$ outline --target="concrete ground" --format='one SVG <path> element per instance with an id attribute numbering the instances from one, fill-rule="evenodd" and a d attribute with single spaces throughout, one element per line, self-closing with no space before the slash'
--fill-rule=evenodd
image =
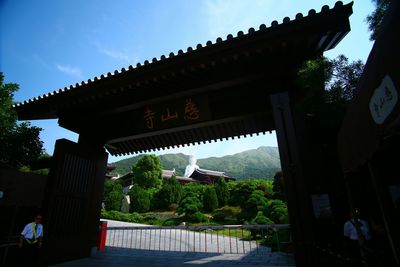
<path id="1" fill-rule="evenodd" d="M 105 252 L 100 252 L 90 258 L 88 258 L 52 265 L 52 267 L 107 267 L 125 266 L 146 267 L 178 267 L 183 266 L 187 267 L 191 266 L 226 267 L 233 267 L 268 266 L 270 267 L 275 266 L 284 267 L 295 266 L 293 256 L 287 254 L 276 252 L 265 255 L 245 254 L 229 254 L 207 253 L 177 252 L 140 250 L 121 248 L 107 248 Z"/>
<path id="2" fill-rule="evenodd" d="M 272 252 L 266 251 L 261 254 L 254 250 L 244 254 L 227 254 L 214 252 L 196 251 L 164 251 L 156 249 L 147 249 L 131 247 L 123 247 L 106 247 L 105 252 L 97 252 L 93 253 L 92 257 L 54 265 L 51 267 L 72 267 L 79 266 L 83 267 L 128 266 L 143 267 L 168 266 L 172 267 L 189 266 L 224 266 L 228 267 L 233 266 L 239 267 L 262 266 L 295 266 L 293 255 L 279 252 Z M 134 224 L 112 221 L 108 220 L 108 226 L 138 226 Z M 181 243 L 187 240 L 180 240 Z"/>

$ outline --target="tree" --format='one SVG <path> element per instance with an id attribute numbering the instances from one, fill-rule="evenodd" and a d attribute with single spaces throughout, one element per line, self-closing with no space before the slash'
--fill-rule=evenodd
<path id="1" fill-rule="evenodd" d="M 376 40 L 378 34 L 384 17 L 392 0 L 372 0 L 375 4 L 376 8 L 375 9 L 371 14 L 367 16 L 366 20 L 368 24 L 369 29 L 371 32 L 370 39 L 371 41 Z"/>
<path id="2" fill-rule="evenodd" d="M 39 158 L 44 151 L 43 148 L 43 142 L 40 140 L 39 135 L 42 128 L 32 126 L 27 122 L 17 124 L 17 117 L 16 112 L 11 109 L 14 94 L 19 88 L 18 84 L 12 83 L 4 83 L 4 75 L 0 71 L 0 142 L 1 146 L 0 153 L 0 166 L 3 167 L 14 168 L 18 169 L 25 165 L 29 165 L 33 161 Z"/>
<path id="3" fill-rule="evenodd" d="M 196 198 L 198 198 L 201 203 L 203 203 L 204 193 L 207 186 L 199 183 L 189 183 L 183 186 L 183 196 L 185 196 L 188 194 L 192 194 L 196 196 Z"/>
<path id="4" fill-rule="evenodd" d="M 296 81 L 300 91 L 304 95 L 299 108 L 308 113 L 314 113 L 327 103 L 332 103 L 344 105 L 353 98 L 357 84 L 362 73 L 364 66 L 361 60 L 350 62 L 347 57 L 343 55 L 340 55 L 334 59 L 322 58 L 314 60 L 306 61 L 303 66 L 299 71 L 297 80 Z"/>
<path id="5" fill-rule="evenodd" d="M 106 210 L 109 211 L 113 210 L 120 211 L 121 209 L 121 204 L 123 197 L 123 186 L 119 182 L 106 179 L 105 181 L 104 188 L 104 202 Z"/>
<path id="6" fill-rule="evenodd" d="M 144 188 L 160 188 L 162 184 L 162 166 L 159 157 L 152 155 L 145 155 L 139 159 L 137 163 L 132 167 L 133 175 L 133 183 L 138 185 Z"/>
<path id="7" fill-rule="evenodd" d="M 145 212 L 149 211 L 151 202 L 150 196 L 151 197 L 150 193 L 140 186 L 136 184 L 130 189 L 129 193 L 130 199 L 130 209 L 131 211 L 140 212 Z"/>
<path id="8" fill-rule="evenodd" d="M 228 203 L 229 197 L 229 189 L 227 184 L 224 178 L 223 177 L 219 177 L 216 182 L 215 185 L 215 189 L 218 200 L 218 203 L 220 207 L 224 206 Z"/>
<path id="9" fill-rule="evenodd" d="M 10 131 L 15 125 L 16 119 L 17 121 L 17 116 L 15 112 L 10 109 L 13 103 L 13 97 L 15 92 L 19 89 L 19 85 L 15 83 L 8 83 L 4 84 L 4 76 L 2 72 L 0 72 L 0 128 L 1 130 L 0 134 L 6 131 Z"/>
<path id="10" fill-rule="evenodd" d="M 163 209 L 165 209 L 170 208 L 172 204 L 178 204 L 180 201 L 183 193 L 183 189 L 182 186 L 177 180 L 175 176 L 172 176 L 171 178 L 166 181 L 160 191 L 156 194 L 157 202 L 156 207 Z"/>
<path id="11" fill-rule="evenodd" d="M 337 58 L 330 60 L 324 57 L 325 79 L 325 98 L 328 103 L 346 103 L 352 99 L 354 95 L 357 84 L 362 73 L 364 68 L 364 63 L 360 60 L 349 62 L 347 57 L 343 55 L 339 55 Z"/>
<path id="12" fill-rule="evenodd" d="M 257 186 L 256 184 L 249 180 L 245 181 L 241 181 L 237 183 L 231 191 L 230 195 L 229 204 L 235 206 L 240 206 L 242 207 L 244 203 L 248 200 L 251 194 L 256 190 Z"/>
<path id="13" fill-rule="evenodd" d="M 334 133 L 333 130 L 339 128 L 344 116 L 348 102 L 354 97 L 356 86 L 363 71 L 364 65 L 361 61 L 357 61 L 349 62 L 345 55 L 341 55 L 336 58 L 331 60 L 326 58 L 322 58 L 315 60 L 307 61 L 300 70 L 298 74 L 297 84 L 299 91 L 303 96 L 303 100 L 296 105 L 296 110 L 306 114 L 309 122 L 314 124 L 318 128 L 332 129 L 327 132 Z"/>
<path id="14" fill-rule="evenodd" d="M 270 219 L 276 223 L 288 223 L 289 219 L 288 216 L 288 212 L 286 203 L 278 199 L 270 199 L 272 200 L 268 200 L 267 205 L 267 214 L 266 214 Z"/>
<path id="15" fill-rule="evenodd" d="M 241 214 L 239 215 L 240 219 L 246 221 L 250 221 L 256 217 L 258 215 L 266 215 L 267 211 L 267 200 L 264 195 L 264 194 L 265 193 L 260 190 L 256 190 L 251 193 L 251 194 L 248 200 L 244 202 L 241 206 L 242 210 Z"/>
<path id="16" fill-rule="evenodd" d="M 218 200 L 215 188 L 211 186 L 207 186 L 205 191 L 204 194 L 203 201 L 203 205 L 204 211 L 209 212 L 213 212 L 217 207 L 218 209 Z"/>
<path id="17" fill-rule="evenodd" d="M 197 194 L 189 191 L 184 196 L 180 202 L 176 212 L 180 215 L 184 215 L 184 216 L 188 221 L 197 222 L 207 221 L 207 217 L 203 214 L 202 215 L 201 210 L 203 207 L 202 203 L 198 198 Z"/>

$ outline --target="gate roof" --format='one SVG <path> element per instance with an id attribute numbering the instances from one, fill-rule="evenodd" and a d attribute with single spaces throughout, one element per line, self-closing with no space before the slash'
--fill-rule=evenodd
<path id="1" fill-rule="evenodd" d="M 135 152 L 140 152 L 189 144 L 270 131 L 274 129 L 269 97 L 274 93 L 288 90 L 296 98 L 295 82 L 297 73 L 304 61 L 321 56 L 324 51 L 334 48 L 350 30 L 349 17 L 352 13 L 352 2 L 345 5 L 338 1 L 332 9 L 325 5 L 319 13 L 311 9 L 305 17 L 300 13 L 292 20 L 286 16 L 280 24 L 274 20 L 269 28 L 263 24 L 258 29 L 250 28 L 247 33 L 240 31 L 236 36 L 228 35 L 225 39 L 217 38 L 215 42 L 211 41 L 173 53 L 118 70 L 17 104 L 13 106 L 20 120 L 51 119 L 58 118 L 60 126 L 73 131 L 90 140 L 104 144 L 111 155 L 120 155 Z"/>

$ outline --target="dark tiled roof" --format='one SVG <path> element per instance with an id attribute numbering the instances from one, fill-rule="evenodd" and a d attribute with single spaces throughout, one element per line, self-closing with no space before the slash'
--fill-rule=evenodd
<path id="1" fill-rule="evenodd" d="M 115 169 L 116 167 L 112 164 L 108 163 L 107 166 L 107 171 L 110 171 Z"/>
<path id="2" fill-rule="evenodd" d="M 14 105 L 20 120 L 26 120 L 58 118 L 60 126 L 75 132 L 98 144 L 105 144 L 108 151 L 113 155 L 126 155 L 133 152 L 145 152 L 190 144 L 203 143 L 271 131 L 275 128 L 270 105 L 270 94 L 288 90 L 298 98 L 294 83 L 298 71 L 304 61 L 319 56 L 325 51 L 334 47 L 350 30 L 348 18 L 352 12 L 352 3 L 345 5 L 338 1 L 332 9 L 325 5 L 318 14 L 315 10 L 310 10 L 306 17 L 299 13 L 292 20 L 286 16 L 280 24 L 274 20 L 269 28 L 263 24 L 257 29 L 251 28 L 245 33 L 241 31 L 235 36 L 229 34 L 225 40 L 221 38 L 183 50 L 139 63 L 135 66 L 131 66 L 90 79 Z M 143 109 L 151 105 L 175 103 L 181 98 L 201 97 L 207 105 L 209 116 L 202 121 L 190 124 L 176 125 L 150 131 L 136 126 L 139 117 L 143 121 Z"/>
<path id="3" fill-rule="evenodd" d="M 204 176 L 219 177 L 223 177 L 226 179 L 231 180 L 235 180 L 235 178 L 231 176 L 225 174 L 225 172 L 216 171 L 203 169 L 195 169 L 194 173 L 190 176 L 195 178 L 198 177 Z"/>
<path id="4" fill-rule="evenodd" d="M 162 174 L 163 178 L 169 178 L 175 175 L 175 170 L 162 170 Z"/>
<path id="5" fill-rule="evenodd" d="M 158 58 L 155 57 L 151 60 L 146 60 L 142 63 L 138 63 L 135 65 L 131 65 L 127 68 L 122 68 L 113 72 L 109 72 L 106 74 L 102 74 L 86 81 L 81 81 L 80 83 L 72 84 L 67 87 L 61 88 L 52 92 L 35 97 L 19 103 L 14 104 L 13 107 L 17 109 L 22 106 L 31 104 L 35 102 L 40 102 L 48 98 L 53 98 L 60 94 L 64 94 L 70 91 L 78 90 L 86 85 L 103 80 L 112 78 L 113 76 L 126 75 L 126 73 L 136 71 L 142 68 L 145 68 L 163 61 L 167 61 L 177 57 L 182 57 L 186 55 L 208 47 L 222 45 L 236 39 L 245 38 L 250 35 L 269 30 L 271 31 L 277 28 L 296 23 L 302 20 L 304 21 L 315 16 L 323 14 L 335 9 L 343 8 L 343 1 L 337 1 L 333 9 L 330 9 L 328 5 L 323 6 L 320 13 L 318 13 L 313 9 L 309 10 L 307 17 L 300 13 L 296 14 L 295 18 L 292 20 L 288 17 L 284 18 L 281 24 L 276 20 L 272 21 L 270 27 L 268 27 L 264 24 L 260 25 L 258 30 L 250 27 L 247 32 L 239 31 L 235 37 L 229 33 L 224 41 L 220 36 L 214 41 L 208 40 L 205 45 L 197 44 L 195 48 L 191 47 L 187 47 L 186 52 L 183 50 L 179 50 L 176 53 L 172 52 L 167 55 L 162 55 Z M 328 50 L 334 47 L 339 40 L 332 39 L 330 43 L 325 44 L 324 50 Z M 321 39 L 320 48 L 322 48 L 322 43 L 325 41 Z M 352 6 L 353 2 L 347 5 Z M 328 39 L 325 36 L 324 39 Z"/>
<path id="6" fill-rule="evenodd" d="M 176 179 L 179 181 L 186 183 L 193 182 L 195 183 L 200 182 L 194 179 L 189 177 L 177 176 L 176 175 Z M 172 177 L 164 177 L 164 179 L 169 179 Z"/>
<path id="7" fill-rule="evenodd" d="M 220 176 L 226 176 L 224 172 L 210 170 L 204 169 L 198 168 L 200 169 L 197 169 L 195 170 L 205 175 Z"/>

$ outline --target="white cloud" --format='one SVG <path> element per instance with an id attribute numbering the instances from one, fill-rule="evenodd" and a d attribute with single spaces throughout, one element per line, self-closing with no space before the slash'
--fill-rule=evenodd
<path id="1" fill-rule="evenodd" d="M 90 33 L 88 37 L 88 43 L 92 44 L 95 48 L 97 52 L 110 58 L 114 60 L 123 61 L 128 63 L 131 64 L 137 63 L 139 61 L 140 53 L 137 53 L 137 47 L 135 51 L 134 52 L 132 47 L 126 48 L 122 48 L 120 47 L 116 49 L 112 47 L 111 49 L 109 45 L 107 45 L 105 41 L 100 41 L 96 36 L 101 34 L 101 31 L 93 29 Z"/>
<path id="2" fill-rule="evenodd" d="M 99 52 L 108 56 L 114 59 L 130 62 L 131 62 L 131 59 L 128 54 L 127 54 L 123 52 L 118 51 L 111 49 L 99 48 Z"/>
<path id="3" fill-rule="evenodd" d="M 65 65 L 56 64 L 56 67 L 57 69 L 65 74 L 76 77 L 81 78 L 82 78 L 82 74 L 80 69 L 76 67 L 73 67 Z"/>

